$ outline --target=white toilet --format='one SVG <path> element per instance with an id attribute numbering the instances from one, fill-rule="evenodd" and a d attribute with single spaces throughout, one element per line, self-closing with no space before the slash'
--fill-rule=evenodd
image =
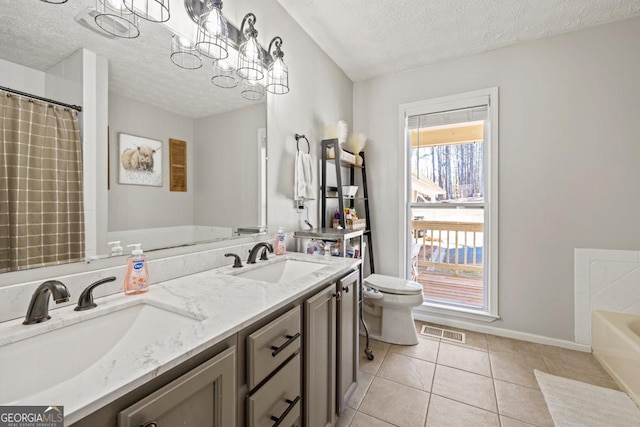
<path id="1" fill-rule="evenodd" d="M 413 318 L 412 309 L 423 304 L 423 287 L 418 283 L 409 280 L 377 274 L 372 274 L 364 280 L 363 291 L 363 316 L 369 330 L 370 337 L 377 340 L 393 344 L 408 345 L 418 345 L 418 338 Z"/>

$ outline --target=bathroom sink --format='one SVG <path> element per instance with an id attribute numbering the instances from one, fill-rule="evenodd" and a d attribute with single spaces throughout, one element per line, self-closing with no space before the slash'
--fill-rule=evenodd
<path id="1" fill-rule="evenodd" d="M 235 275 L 238 277 L 275 283 L 287 282 L 301 277 L 325 267 L 325 264 L 288 259 L 280 261 L 255 268 L 251 270 L 237 274 Z"/>
<path id="2" fill-rule="evenodd" d="M 141 353 L 145 346 L 158 340 L 162 340 L 183 328 L 199 323 L 200 319 L 189 316 L 178 311 L 154 305 L 141 300 L 138 304 L 124 306 L 114 311 L 108 311 L 95 317 L 69 325 L 63 325 L 51 331 L 46 332 L 0 347 L 0 376 L 5 387 L 0 387 L 0 403 L 5 404 L 26 398 L 33 394 L 55 386 L 78 375 L 91 366 L 103 360 L 117 360 L 120 356 L 133 351 Z M 96 384 L 101 380 L 96 377 Z"/>

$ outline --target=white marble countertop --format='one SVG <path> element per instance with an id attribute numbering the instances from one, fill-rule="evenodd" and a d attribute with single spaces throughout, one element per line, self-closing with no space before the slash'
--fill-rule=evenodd
<path id="1" fill-rule="evenodd" d="M 242 272 L 280 261 L 284 258 L 321 263 L 325 267 L 287 283 L 271 283 L 231 276 L 239 271 L 228 266 L 152 285 L 148 293 L 136 296 L 114 295 L 97 299 L 98 308 L 81 312 L 74 311 L 72 306 L 50 311 L 51 319 L 43 324 L 22 326 L 22 319 L 0 323 L 0 387 L 12 389 L 0 391 L 0 405 L 64 405 L 66 426 L 79 420 L 224 339 L 236 333 L 269 313 L 282 307 L 324 283 L 337 279 L 358 265 L 360 260 L 341 258 L 327 258 L 297 253 L 289 253 L 251 266 L 244 266 Z M 31 384 L 22 384 L 23 392 L 19 394 L 15 385 L 16 396 L 29 396 L 12 399 L 13 385 L 4 380 L 23 360 L 3 360 L 2 346 L 17 345 L 24 339 L 62 328 L 137 304 L 141 302 L 161 308 L 166 307 L 197 320 L 188 327 L 171 331 L 150 342 L 142 342 L 118 351 L 108 351 L 80 373 L 70 378 L 61 378 L 48 388 L 43 388 L 36 380 Z M 46 348 L 41 348 L 42 354 L 29 369 L 34 378 L 45 378 L 49 375 L 55 375 L 56 366 Z M 67 355 L 54 355 L 63 363 L 82 363 L 83 349 L 80 337 L 77 345 L 69 346 Z"/>

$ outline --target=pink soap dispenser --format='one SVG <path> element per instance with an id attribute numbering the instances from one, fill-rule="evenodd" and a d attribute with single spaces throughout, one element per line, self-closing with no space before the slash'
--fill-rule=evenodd
<path id="1" fill-rule="evenodd" d="M 276 236 L 274 248 L 274 251 L 276 255 L 283 255 L 286 253 L 286 249 L 285 234 L 283 227 L 279 227 Z"/>
<path id="2" fill-rule="evenodd" d="M 141 244 L 133 244 L 126 247 L 134 247 L 132 254 L 128 259 L 127 269 L 124 281 L 124 291 L 126 295 L 133 295 L 147 292 L 149 288 L 149 277 L 146 258 L 141 248 Z"/>

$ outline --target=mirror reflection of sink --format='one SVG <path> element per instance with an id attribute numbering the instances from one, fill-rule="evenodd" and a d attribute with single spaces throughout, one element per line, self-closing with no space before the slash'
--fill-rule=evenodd
<path id="1" fill-rule="evenodd" d="M 86 369 L 102 360 L 111 359 L 118 359 L 118 355 L 142 350 L 144 346 L 157 340 L 161 340 L 185 327 L 196 324 L 201 320 L 173 309 L 157 306 L 141 300 L 138 304 L 101 314 L 96 317 L 65 326 L 0 347 L 0 376 L 7 387 L 0 387 L 0 402 L 5 403 L 23 399 L 29 396 L 57 385 L 82 373 Z M 101 380 L 96 377 L 96 384 Z"/>
<path id="2" fill-rule="evenodd" d="M 251 270 L 237 274 L 235 275 L 238 277 L 275 283 L 285 282 L 296 279 L 318 270 L 326 266 L 325 264 L 288 259 L 280 261 L 255 268 Z"/>

